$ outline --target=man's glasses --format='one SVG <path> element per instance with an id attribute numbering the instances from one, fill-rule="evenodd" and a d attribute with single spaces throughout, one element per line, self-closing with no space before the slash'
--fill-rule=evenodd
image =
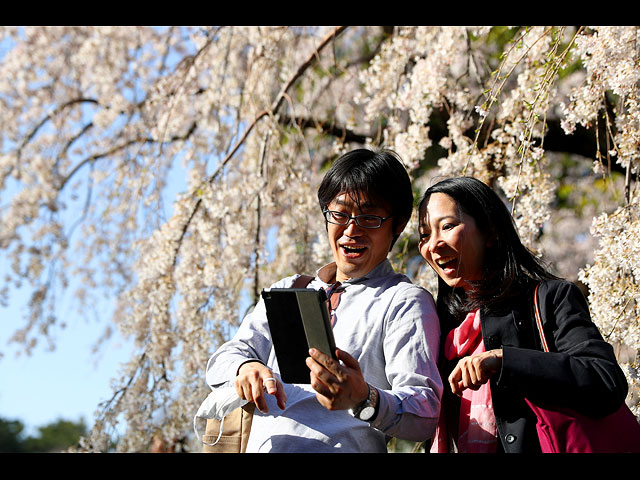
<path id="1" fill-rule="evenodd" d="M 376 215 L 362 215 L 350 216 L 345 213 L 336 211 L 324 210 L 323 213 L 327 222 L 343 226 L 348 225 L 351 220 L 355 220 L 357 225 L 364 228 L 377 228 L 381 227 L 382 223 L 392 217 L 392 215 L 384 218 Z"/>

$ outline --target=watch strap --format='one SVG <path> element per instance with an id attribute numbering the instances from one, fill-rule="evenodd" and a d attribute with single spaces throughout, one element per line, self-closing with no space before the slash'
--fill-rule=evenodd
<path id="1" fill-rule="evenodd" d="M 350 411 L 353 416 L 361 420 L 366 421 L 370 421 L 374 417 L 377 412 L 378 403 L 379 397 L 377 389 L 368 384 L 368 395 L 364 402 L 359 405 Z"/>

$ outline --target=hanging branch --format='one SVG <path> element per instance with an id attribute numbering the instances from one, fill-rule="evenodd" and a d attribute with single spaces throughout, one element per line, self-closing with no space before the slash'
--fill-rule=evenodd
<path id="1" fill-rule="evenodd" d="M 262 213 L 261 208 L 261 200 L 260 189 L 257 194 L 256 217 L 255 245 L 254 252 L 255 258 L 253 298 L 254 303 L 259 299 L 259 287 L 260 283 L 259 274 L 260 252 L 261 222 Z M 260 161 L 258 166 L 259 176 L 262 176 L 264 163 L 267 153 L 269 140 L 270 136 L 268 131 L 263 141 L 262 149 L 260 157 Z"/>
<path id="2" fill-rule="evenodd" d="M 207 183 L 211 184 L 225 167 L 244 143 L 252 131 L 261 119 L 267 116 L 275 115 L 282 104 L 285 100 L 287 92 L 291 87 L 306 71 L 311 66 L 319 59 L 319 53 L 339 35 L 347 29 L 347 26 L 338 26 L 329 34 L 324 38 L 305 62 L 301 64 L 297 71 L 292 75 L 288 82 L 284 85 L 272 104 L 272 106 L 259 112 L 247 128 L 241 137 L 220 164 L 215 172 L 207 179 Z M 173 261 L 174 267 L 177 260 L 178 253 L 184 237 L 191 222 L 198 210 L 202 202 L 202 198 L 197 198 L 190 215 L 184 225 L 180 236 L 177 241 Z"/>

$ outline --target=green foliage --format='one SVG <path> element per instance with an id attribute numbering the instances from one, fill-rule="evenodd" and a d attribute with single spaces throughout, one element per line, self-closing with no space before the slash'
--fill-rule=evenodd
<path id="1" fill-rule="evenodd" d="M 20 421 L 14 420 L 7 420 L 0 418 L 0 452 L 5 453 L 19 453 L 23 452 L 23 445 L 20 439 L 20 437 L 24 429 L 23 425 Z"/>
<path id="2" fill-rule="evenodd" d="M 426 442 L 415 442 L 396 438 L 392 438 L 387 444 L 387 449 L 389 453 L 425 453 Z"/>
<path id="3" fill-rule="evenodd" d="M 8 420 L 0 418 L 0 453 L 47 453 L 64 451 L 70 447 L 77 444 L 82 435 L 86 434 L 87 428 L 83 420 L 79 422 L 73 422 L 61 419 L 49 424 L 38 428 L 39 436 L 23 438 L 24 425 L 18 420 Z"/>

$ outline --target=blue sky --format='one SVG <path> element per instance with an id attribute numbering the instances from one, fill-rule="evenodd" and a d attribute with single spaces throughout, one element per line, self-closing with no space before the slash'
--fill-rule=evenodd
<path id="1" fill-rule="evenodd" d="M 65 330 L 53 329 L 57 342 L 57 349 L 51 352 L 43 345 L 37 347 L 31 356 L 15 354 L 24 350 L 19 345 L 7 343 L 13 332 L 24 325 L 23 315 L 28 292 L 12 292 L 8 307 L 0 307 L 0 351 L 4 355 L 0 360 L 0 417 L 7 420 L 19 420 L 25 425 L 27 434 L 37 435 L 37 428 L 62 418 L 67 420 L 78 421 L 83 418 L 89 427 L 93 422 L 93 414 L 99 402 L 108 397 L 110 380 L 117 372 L 120 364 L 126 357 L 126 348 L 116 348 L 117 343 L 112 341 L 100 356 L 91 356 L 91 347 L 104 326 L 97 325 L 95 321 L 84 321 L 78 314 L 66 315 L 65 320 L 69 327 Z M 0 46 L 0 60 L 12 45 L 9 41 L 1 41 Z M 8 192 L 2 192 L 3 202 L 12 195 Z M 8 262 L 3 251 L 0 262 Z M 5 265 L 0 263 L 1 271 L 5 270 Z"/>
<path id="2" fill-rule="evenodd" d="M 16 329 L 24 325 L 23 315 L 28 297 L 27 290 L 9 297 L 10 307 L 0 307 L 0 350 L 4 355 L 0 360 L 0 418 L 7 420 L 20 420 L 25 426 L 25 434 L 38 436 L 37 428 L 61 419 L 76 421 L 83 419 L 89 428 L 93 425 L 94 414 L 100 402 L 112 398 L 111 380 L 118 375 L 121 364 L 129 360 L 132 349 L 131 344 L 120 336 L 117 330 L 97 353 L 92 353 L 92 348 L 104 329 L 111 321 L 111 305 L 106 298 L 104 304 L 94 306 L 95 312 L 85 317 L 78 312 L 75 303 L 68 307 L 63 301 L 57 310 L 60 320 L 67 324 L 66 328 L 52 328 L 56 349 L 49 352 L 46 341 L 41 341 L 31 356 L 16 353 L 25 351 L 18 344 L 8 344 L 8 340 Z M 270 256 L 274 247 L 276 231 L 271 228 L 268 232 L 267 246 Z M 72 297 L 70 289 L 65 296 Z"/>
<path id="3" fill-rule="evenodd" d="M 27 427 L 27 435 L 37 435 L 37 428 L 60 419 L 75 421 L 84 420 L 89 428 L 93 423 L 94 413 L 99 403 L 112 397 L 111 380 L 117 376 L 121 364 L 129 359 L 131 347 L 114 332 L 114 338 L 102 346 L 98 354 L 92 354 L 92 348 L 107 324 L 111 321 L 112 303 L 106 298 L 103 305 L 94 305 L 91 314 L 86 316 L 77 312 L 76 305 L 66 306 L 71 301 L 67 298 L 56 306 L 56 315 L 68 326 L 64 329 L 52 328 L 56 349 L 50 352 L 45 341 L 29 356 L 23 354 L 16 356 L 22 349 L 20 345 L 8 344 L 8 340 L 16 329 L 23 326 L 29 291 L 16 292 L 12 288 L 8 307 L 0 307 L 0 351 L 3 355 L 0 359 L 0 419 L 19 420 Z M 169 217 L 176 194 L 185 188 L 185 173 L 178 170 L 170 174 L 171 181 L 165 191 L 165 218 Z M 77 211 L 73 210 L 73 205 L 82 207 L 83 196 L 77 201 L 66 199 L 70 207 L 69 218 L 73 221 L 77 216 Z M 0 192 L 2 199 L 0 205 L 7 204 L 12 195 L 10 185 Z M 8 270 L 6 253 L 0 250 L 0 274 Z M 0 38 L 0 60 L 11 47 L 11 43 Z M 74 289 L 70 287 L 63 295 L 70 298 Z M 179 158 L 175 163 L 175 169 L 181 169 Z M 10 142 L 6 139 L 4 146 L 8 149 Z M 214 160 L 210 168 L 216 168 Z"/>
<path id="4" fill-rule="evenodd" d="M 92 353 L 92 347 L 110 318 L 110 314 L 101 319 L 85 319 L 75 312 L 66 315 L 67 329 L 55 329 L 56 350 L 50 352 L 45 342 L 38 346 L 31 356 L 15 353 L 23 351 L 19 345 L 7 343 L 14 330 L 23 325 L 22 315 L 23 299 L 19 296 L 13 296 L 9 308 L 0 307 L 0 350 L 5 355 L 0 360 L 0 417 L 9 420 L 19 420 L 24 424 L 26 435 L 37 435 L 37 428 L 60 419 L 75 421 L 84 420 L 89 428 L 93 423 L 94 413 L 99 403 L 111 397 L 110 381 L 117 375 L 121 364 L 128 359 L 130 348 L 124 340 L 117 335 L 106 343 L 98 353 Z"/>

